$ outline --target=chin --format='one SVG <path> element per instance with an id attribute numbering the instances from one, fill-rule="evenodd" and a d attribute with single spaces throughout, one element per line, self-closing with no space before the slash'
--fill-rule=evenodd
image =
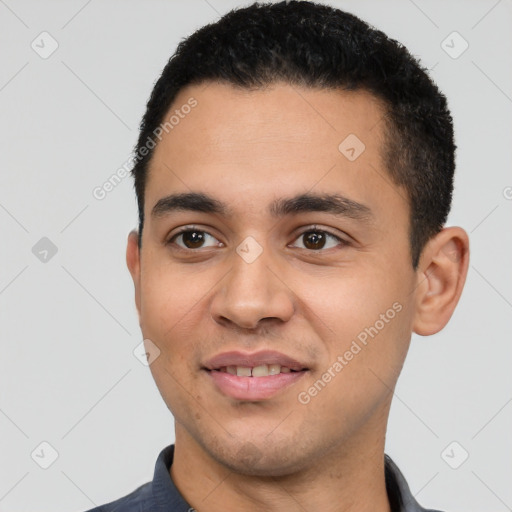
<path id="1" fill-rule="evenodd" d="M 307 462 L 298 457 L 294 456 L 298 446 L 282 446 L 278 447 L 270 445 L 260 447 L 248 441 L 239 446 L 232 449 L 234 450 L 225 450 L 220 454 L 212 454 L 220 463 L 227 467 L 232 471 L 238 474 L 250 476 L 273 477 L 278 477 L 291 474 L 301 470 L 303 465 L 306 466 Z"/>

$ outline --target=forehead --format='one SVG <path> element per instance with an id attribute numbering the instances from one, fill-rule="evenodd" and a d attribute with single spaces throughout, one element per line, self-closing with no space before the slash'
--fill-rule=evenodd
<path id="1" fill-rule="evenodd" d="M 398 187 L 390 183 L 381 155 L 384 142 L 383 131 L 384 108 L 376 97 L 365 91 L 347 91 L 328 89 L 313 89 L 282 83 L 255 90 L 243 89 L 224 83 L 208 82 L 184 88 L 176 98 L 164 121 L 173 116 L 172 128 L 165 131 L 155 150 L 150 166 L 146 189 L 146 207 L 148 212 L 163 195 L 175 192 L 204 192 L 227 203 L 262 209 L 277 197 L 296 195 L 313 190 L 320 193 L 339 193 L 363 204 L 378 201 L 384 209 L 388 193 L 397 195 Z"/>
<path id="2" fill-rule="evenodd" d="M 358 134 L 359 138 L 373 145 L 381 138 L 384 110 L 382 102 L 373 95 L 365 91 L 347 91 L 336 89 L 307 88 L 280 82 L 257 89 L 239 88 L 227 83 L 207 82 L 202 84 L 186 87 L 176 97 L 165 119 L 169 119 L 173 113 L 189 112 L 178 119 L 174 114 L 174 122 L 179 122 L 168 131 L 174 137 L 167 137 L 166 142 L 178 144 L 186 140 L 198 142 L 203 156 L 212 150 L 217 158 L 221 157 L 223 150 L 231 151 L 240 149 L 245 152 L 253 148 L 254 152 L 264 148 L 268 150 L 285 145 L 305 145 L 297 157 L 311 155 L 317 158 L 320 152 L 329 151 L 337 156 L 339 143 L 349 134 Z M 198 158 L 198 148 L 188 144 L 179 147 L 186 157 L 191 149 Z M 186 106 L 194 99 L 198 104 L 191 110 Z M 237 154 L 231 154 L 229 159 L 236 158 Z M 159 147 L 165 150 L 165 142 Z"/>

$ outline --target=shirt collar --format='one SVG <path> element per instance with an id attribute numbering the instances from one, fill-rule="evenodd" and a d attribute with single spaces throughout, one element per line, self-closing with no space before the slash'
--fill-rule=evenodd
<path id="1" fill-rule="evenodd" d="M 174 451 L 174 443 L 163 449 L 160 453 L 156 462 L 152 487 L 152 491 L 154 503 L 154 512 L 166 512 L 170 510 L 177 512 L 193 512 L 192 508 L 180 494 L 170 476 L 169 470 L 173 461 Z M 429 512 L 420 506 L 413 496 L 405 479 L 399 469 L 389 456 L 385 454 L 385 470 L 386 486 L 391 507 L 392 512 Z"/>

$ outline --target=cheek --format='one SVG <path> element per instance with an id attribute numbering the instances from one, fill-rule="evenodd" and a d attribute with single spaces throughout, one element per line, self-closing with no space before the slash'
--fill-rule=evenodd
<path id="1" fill-rule="evenodd" d="M 197 272 L 190 272 L 164 258 L 163 257 L 146 257 L 142 271 L 141 286 L 141 321 L 143 329 L 148 333 L 153 333 L 159 337 L 180 328 L 180 324 L 186 321 L 189 314 L 193 313 L 195 307 L 197 307 L 205 293 L 207 284 Z"/>
<path id="2" fill-rule="evenodd" d="M 197 378 L 197 371 L 208 343 L 219 337 L 207 306 L 211 300 L 211 293 L 219 283 L 226 271 L 222 267 L 206 269 L 194 264 L 187 265 L 173 263 L 167 258 L 158 253 L 152 257 L 146 257 L 141 280 L 141 328 L 144 337 L 154 342 L 161 351 L 161 357 L 151 365 L 156 382 L 164 379 L 163 385 L 173 385 L 172 379 L 168 383 L 164 374 L 168 371 L 183 384 L 187 383 L 187 389 L 193 384 L 190 379 Z"/>
<path id="3" fill-rule="evenodd" d="M 197 389 L 194 381 L 197 379 L 198 363 L 200 359 L 198 329 L 202 331 L 198 321 L 201 306 L 205 293 L 211 286 L 197 273 L 186 272 L 176 266 L 172 269 L 172 264 L 154 259 L 147 258 L 141 282 L 141 327 L 144 338 L 149 339 L 160 349 L 159 355 L 149 367 L 157 386 L 165 402 L 175 417 L 181 417 L 180 413 L 187 405 L 187 394 L 183 391 Z"/>
<path id="4" fill-rule="evenodd" d="M 386 312 L 403 293 L 385 281 L 370 269 L 336 269 L 328 275 L 320 277 L 303 279 L 300 288 L 295 288 L 297 295 L 303 301 L 305 313 L 308 309 L 317 315 L 315 322 L 324 321 L 326 328 L 332 330 L 331 334 L 345 338 L 353 336 L 366 327 L 379 319 L 379 315 Z"/>
<path id="5" fill-rule="evenodd" d="M 344 357 L 343 365 L 349 370 L 352 379 L 363 381 L 376 378 L 370 374 L 369 368 L 374 368 L 376 372 L 382 370 L 382 377 L 393 381 L 398 374 L 406 355 L 410 338 L 410 331 L 412 310 L 407 277 L 400 278 L 397 274 L 380 270 L 376 266 L 355 272 L 351 270 L 350 275 L 340 268 L 328 278 L 304 280 L 301 288 L 297 293 L 303 301 L 303 313 L 324 344 L 327 358 L 321 363 L 327 366 L 320 371 L 328 369 L 337 361 L 338 356 Z"/>

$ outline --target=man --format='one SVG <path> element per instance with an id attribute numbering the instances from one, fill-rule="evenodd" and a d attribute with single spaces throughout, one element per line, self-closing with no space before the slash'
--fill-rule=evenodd
<path id="1" fill-rule="evenodd" d="M 176 442 L 160 452 L 153 480 L 123 498 L 95 510 L 100 511 L 337 511 L 380 512 L 425 510 L 415 501 L 401 472 L 384 452 L 386 427 L 393 392 L 414 332 L 425 337 L 441 330 L 449 320 L 460 297 L 468 270 L 469 244 L 467 234 L 459 227 L 444 227 L 451 204 L 455 150 L 452 121 L 443 95 L 405 48 L 350 14 L 319 4 L 293 1 L 239 8 L 182 41 L 154 87 L 142 122 L 133 172 L 139 208 L 139 229 L 128 237 L 127 263 L 135 285 L 135 299 L 152 375 L 175 420 Z"/>

